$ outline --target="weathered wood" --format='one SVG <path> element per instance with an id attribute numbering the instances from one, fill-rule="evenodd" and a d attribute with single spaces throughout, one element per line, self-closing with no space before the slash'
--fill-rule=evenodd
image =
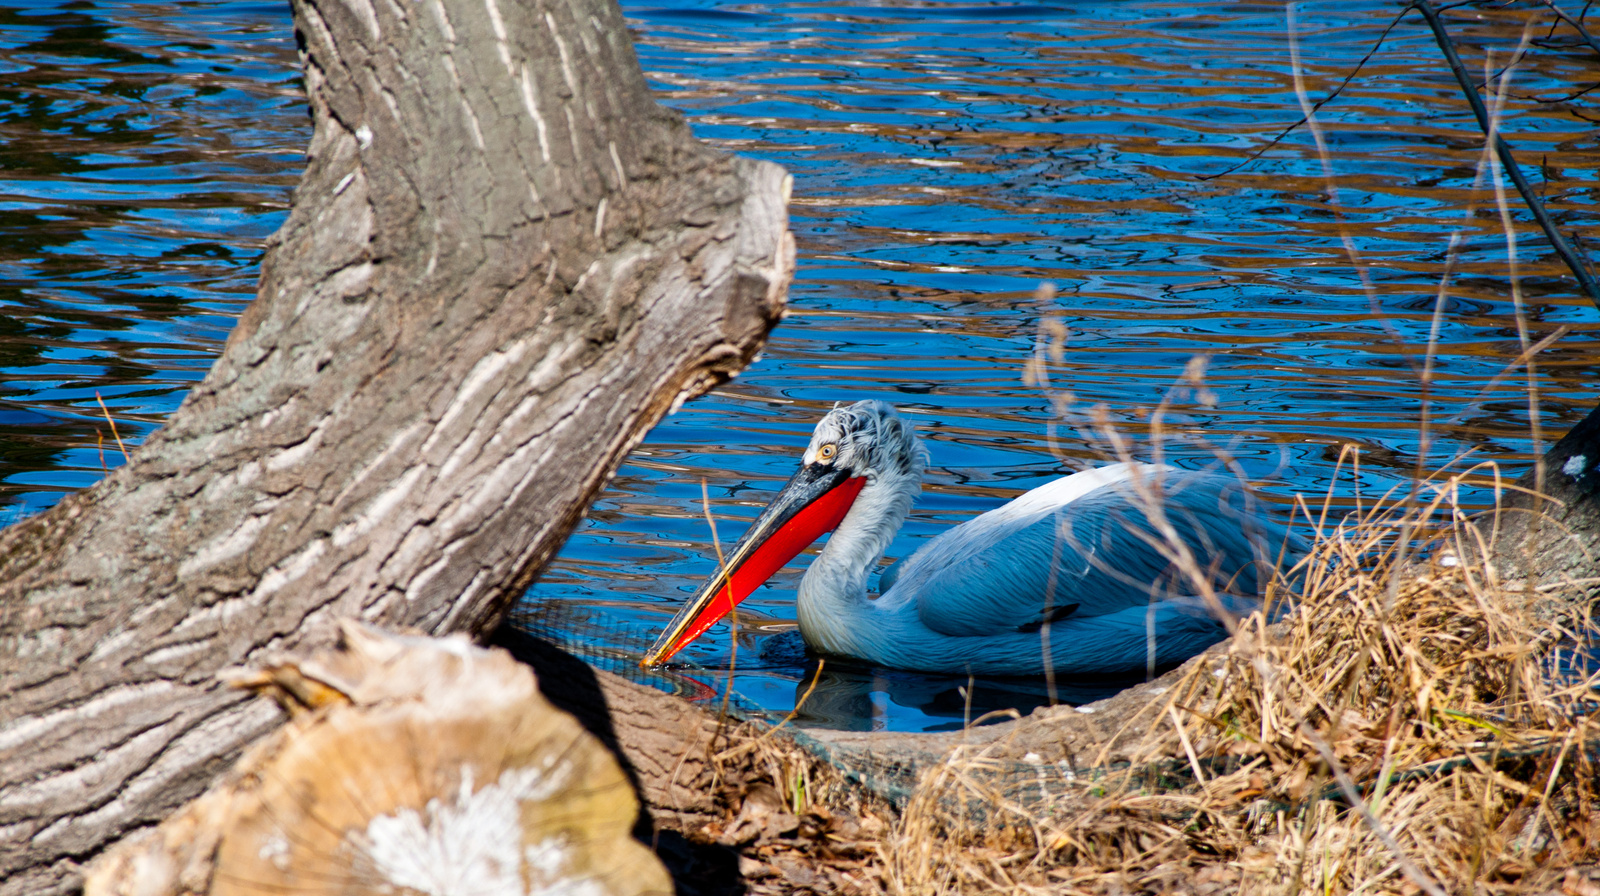
<path id="1" fill-rule="evenodd" d="M 676 403 L 729 376 L 750 360 L 780 315 L 794 252 L 786 227 L 787 178 L 779 168 L 711 153 L 651 99 L 613 1 L 297 0 L 294 7 L 315 131 L 291 214 L 263 258 L 260 289 L 207 378 L 120 471 L 0 536 L 0 893 L 70 891 L 84 862 L 125 832 L 154 823 L 205 787 L 245 745 L 282 721 L 276 710 L 218 687 L 213 674 L 272 650 L 326 646 L 339 616 L 442 632 L 486 632 L 544 566 L 626 452 Z"/>
<path id="2" fill-rule="evenodd" d="M 580 893 L 604 896 L 671 893 L 667 872 L 646 847 L 630 836 L 639 806 L 616 760 L 576 721 L 541 697 L 532 672 L 502 651 L 472 647 L 461 634 L 445 639 L 400 636 L 346 623 L 339 648 L 307 658 L 286 657 L 238 682 L 269 694 L 291 713 L 291 722 L 248 751 L 220 782 L 162 824 L 125 839 L 94 862 L 87 871 L 87 896 L 250 896 L 264 892 L 321 893 Z"/>

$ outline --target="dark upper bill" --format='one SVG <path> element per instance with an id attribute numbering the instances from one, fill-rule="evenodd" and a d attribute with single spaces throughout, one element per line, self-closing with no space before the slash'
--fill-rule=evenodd
<path id="1" fill-rule="evenodd" d="M 740 602 L 813 541 L 839 525 L 867 480 L 831 465 L 814 463 L 802 467 L 734 547 L 721 569 L 708 580 L 672 620 L 640 663 L 646 667 L 666 661 L 731 611 Z"/>

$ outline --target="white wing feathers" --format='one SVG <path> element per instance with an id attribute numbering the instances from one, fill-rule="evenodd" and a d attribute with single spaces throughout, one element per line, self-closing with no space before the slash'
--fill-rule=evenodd
<path id="1" fill-rule="evenodd" d="M 1257 563 L 1272 569 L 1278 548 L 1291 536 L 1250 511 L 1251 496 L 1232 478 L 1144 465 L 1118 465 L 1064 478 L 936 537 L 897 567 L 885 600 L 915 600 L 920 621 L 930 629 L 953 637 L 1034 631 L 1046 620 L 1107 615 L 1156 602 L 1200 594 L 1198 583 L 1171 561 L 1177 553 L 1157 522 L 1164 519 L 1216 593 L 1253 597 L 1258 593 Z M 1133 483 L 1146 485 L 1145 493 L 1159 498 L 1159 509 L 1151 513 Z M 1291 556 L 1302 548 L 1296 539 L 1289 544 Z"/>

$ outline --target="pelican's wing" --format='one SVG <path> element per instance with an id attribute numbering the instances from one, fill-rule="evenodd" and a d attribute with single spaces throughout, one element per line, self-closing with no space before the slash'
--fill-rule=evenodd
<path id="1" fill-rule="evenodd" d="M 1036 630 L 1042 623 L 1072 616 L 1101 616 L 1178 595 L 1195 595 L 1199 589 L 1154 545 L 1162 542 L 1158 529 L 1126 483 L 1111 482 L 1058 506 L 1007 513 L 1004 507 L 940 535 L 910 558 L 896 579 L 894 596 L 916 601 L 919 618 L 930 629 L 953 636 Z M 1270 562 L 1284 533 L 1248 509 L 1249 496 L 1232 480 L 1208 474 L 1179 474 L 1174 471 L 1163 479 L 1162 513 L 1218 590 L 1247 595 L 1257 593 L 1257 562 Z"/>
<path id="2" fill-rule="evenodd" d="M 886 593 L 893 585 L 905 563 L 910 559 L 910 554 L 900 558 L 888 567 L 882 570 L 879 576 L 877 590 L 879 594 Z"/>

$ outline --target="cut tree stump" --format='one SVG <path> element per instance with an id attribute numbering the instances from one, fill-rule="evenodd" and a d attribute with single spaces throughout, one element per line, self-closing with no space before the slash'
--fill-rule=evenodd
<path id="1" fill-rule="evenodd" d="M 487 633 L 547 563 L 627 452 L 668 410 L 747 365 L 781 315 L 794 255 L 786 220 L 787 177 L 778 167 L 709 151 L 651 98 L 614 1 L 298 0 L 293 4 L 315 133 L 290 215 L 264 255 L 259 291 L 208 376 L 123 468 L 43 514 L 0 533 L 0 894 L 72 892 L 83 864 L 124 834 L 155 823 L 207 787 L 247 745 L 283 722 L 276 708 L 219 686 L 215 673 L 273 652 L 329 646 L 341 616 L 434 633 Z"/>
<path id="2" fill-rule="evenodd" d="M 530 669 L 502 651 L 473 647 L 461 634 L 442 639 L 393 635 L 356 623 L 345 623 L 339 648 L 308 659 L 283 658 L 235 682 L 272 696 L 292 715 L 289 723 L 252 748 L 220 782 L 160 825 L 126 838 L 88 869 L 86 896 L 253 896 L 265 892 L 308 894 L 373 893 L 563 893 L 614 896 L 672 893 L 671 881 L 659 860 L 630 834 L 639 809 L 632 789 L 612 755 L 574 719 L 542 698 Z"/>

